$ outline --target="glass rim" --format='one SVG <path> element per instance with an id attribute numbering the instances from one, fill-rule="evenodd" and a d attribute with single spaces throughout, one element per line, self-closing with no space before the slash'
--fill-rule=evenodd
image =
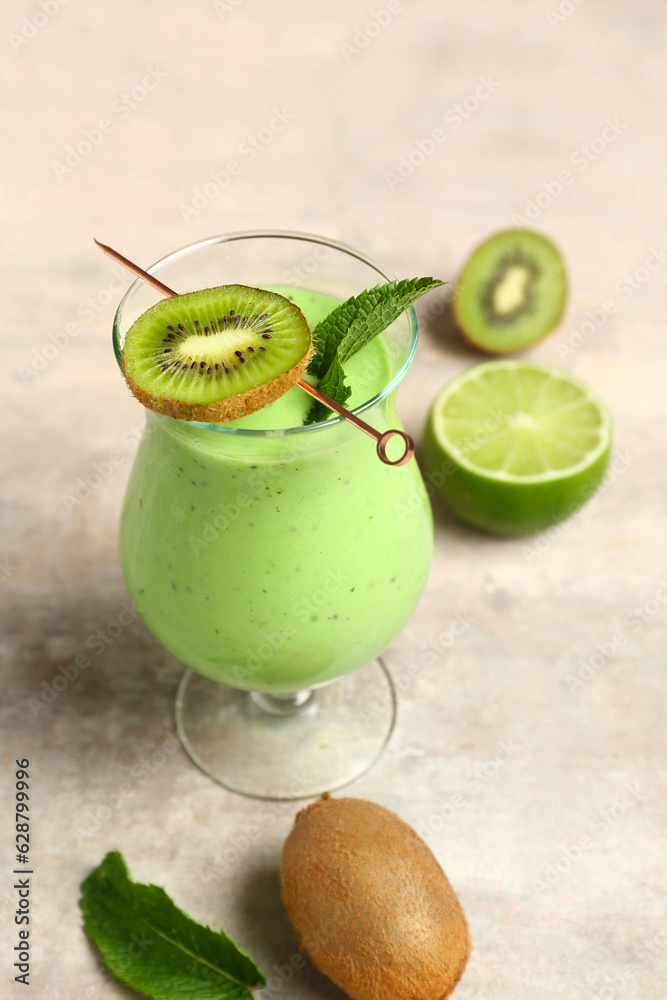
<path id="1" fill-rule="evenodd" d="M 386 281 L 398 280 L 394 274 L 374 258 L 341 241 L 306 232 L 276 229 L 260 230 L 242 230 L 221 234 L 196 241 L 166 255 L 147 268 L 148 273 L 157 275 L 161 268 L 198 249 L 219 244 L 243 240 L 263 238 L 284 239 L 315 243 L 335 249 L 355 258 L 373 269 Z M 209 423 L 197 421 L 185 421 L 170 417 L 166 417 L 179 425 L 190 424 L 194 426 L 241 437 L 269 438 L 311 432 L 346 424 L 345 417 L 335 416 L 324 421 L 288 428 L 258 429 L 232 427 L 224 423 Z M 406 355 L 399 369 L 382 390 L 370 399 L 350 411 L 358 416 L 385 399 L 394 392 L 405 376 L 415 356 L 418 340 L 418 327 L 416 314 L 413 305 L 406 310 L 410 334 L 410 341 Z M 112 335 L 114 354 L 122 374 L 122 360 L 119 327 L 119 318 L 128 299 L 140 285 L 145 284 L 142 278 L 136 278 L 124 293 L 114 315 Z"/>

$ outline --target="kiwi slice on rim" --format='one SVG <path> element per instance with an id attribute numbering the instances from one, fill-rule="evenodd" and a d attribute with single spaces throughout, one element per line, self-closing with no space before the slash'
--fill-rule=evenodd
<path id="1" fill-rule="evenodd" d="M 179 419 L 218 423 L 238 419 L 265 406 L 292 388 L 308 366 L 312 353 L 312 340 L 309 326 L 301 310 L 286 297 L 273 292 L 241 285 L 226 285 L 187 293 L 162 300 L 143 313 L 128 330 L 122 354 L 125 377 L 133 394 L 149 409 Z"/>
<path id="2" fill-rule="evenodd" d="M 555 327 L 561 317 L 567 297 L 567 277 L 563 260 L 559 251 L 549 239 L 533 231 L 514 229 L 500 232 L 490 237 L 475 249 L 464 266 L 457 283 L 453 304 L 454 314 L 458 327 L 469 342 L 485 351 L 493 353 L 508 353 L 524 349 L 543 337 Z"/>

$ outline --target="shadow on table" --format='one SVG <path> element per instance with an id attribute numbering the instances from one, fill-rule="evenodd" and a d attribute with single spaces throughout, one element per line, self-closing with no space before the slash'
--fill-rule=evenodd
<path id="1" fill-rule="evenodd" d="M 93 954 L 99 975 L 100 988 L 97 992 L 90 990 L 85 995 L 92 998 L 99 997 L 101 1000 L 109 995 L 109 991 L 113 990 L 113 996 L 123 997 L 127 1000 L 146 1000 L 145 994 L 136 991 L 111 973 L 104 961 L 98 948 L 93 940 L 86 934 L 89 947 Z"/>
<path id="2" fill-rule="evenodd" d="M 243 939 L 248 951 L 257 961 L 267 980 L 267 988 L 260 995 L 264 997 L 280 995 L 280 990 L 291 997 L 291 987 L 297 987 L 299 997 L 316 997 L 320 1000 L 342 1000 L 346 995 L 313 966 L 300 950 L 296 936 L 287 916 L 281 900 L 279 874 L 279 860 L 276 856 L 275 863 L 268 863 L 249 871 L 242 884 L 238 898 L 239 919 L 243 924 Z"/>
<path id="3" fill-rule="evenodd" d="M 472 363 L 491 358 L 474 347 L 464 338 L 455 319 L 451 298 L 443 294 L 439 299 L 435 299 L 418 311 L 420 337 L 433 347 L 446 349 L 447 355 L 443 354 L 443 359 L 447 356 L 469 359 Z"/>

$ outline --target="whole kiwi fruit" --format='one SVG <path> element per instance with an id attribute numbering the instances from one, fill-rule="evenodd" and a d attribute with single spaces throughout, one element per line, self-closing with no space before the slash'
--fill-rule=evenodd
<path id="1" fill-rule="evenodd" d="M 470 936 L 466 916 L 445 874 L 428 846 L 408 824 L 380 805 L 362 799 L 348 798 L 333 799 L 327 792 L 318 801 L 299 813 L 283 848 L 280 871 L 282 899 L 301 946 L 317 968 L 355 1000 L 445 1000 L 461 977 L 470 953 Z"/>

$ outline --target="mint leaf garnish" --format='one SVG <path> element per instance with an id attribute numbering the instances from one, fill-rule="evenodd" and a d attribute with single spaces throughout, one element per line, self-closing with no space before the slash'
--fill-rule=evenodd
<path id="1" fill-rule="evenodd" d="M 343 366 L 349 358 L 390 325 L 411 305 L 425 293 L 443 284 L 441 280 L 429 277 L 396 281 L 373 287 L 346 301 L 336 308 L 317 325 L 312 332 L 315 353 L 307 371 L 319 379 L 317 387 L 334 401 L 344 405 L 352 390 L 346 385 Z M 316 401 L 311 408 L 305 423 L 313 423 L 327 418 L 329 411 L 327 407 Z"/>
<path id="2" fill-rule="evenodd" d="M 340 359 L 335 356 L 328 370 L 318 384 L 320 391 L 343 406 L 353 391 L 346 385 L 344 371 Z M 314 401 L 313 408 L 324 414 L 324 416 L 318 416 L 317 419 L 325 419 L 329 412 L 329 409 L 318 401 Z"/>
<path id="3" fill-rule="evenodd" d="M 82 884 L 83 895 L 80 902 L 86 928 L 102 953 L 106 963 L 116 976 L 137 990 L 157 1000 L 252 1000 L 252 990 L 266 985 L 264 977 L 256 964 L 223 933 L 197 923 L 177 907 L 161 887 L 132 882 L 122 854 L 115 851 L 107 854 L 100 866 L 92 872 Z"/>

